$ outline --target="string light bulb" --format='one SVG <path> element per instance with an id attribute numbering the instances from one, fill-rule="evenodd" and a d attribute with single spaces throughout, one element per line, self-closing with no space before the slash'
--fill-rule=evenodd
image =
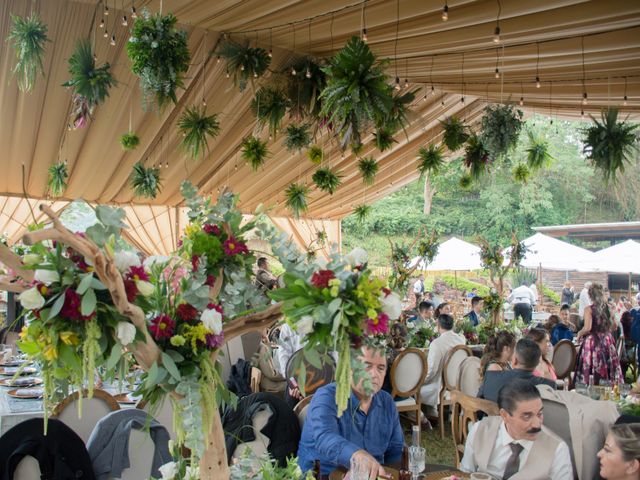
<path id="1" fill-rule="evenodd" d="M 230 74 L 227 68 L 226 73 L 226 78 L 230 78 Z"/>
<path id="2" fill-rule="evenodd" d="M 540 81 L 539 76 L 536 76 L 535 82 L 536 86 L 536 88 L 540 88 L 541 86 L 541 85 Z"/>
<path id="3" fill-rule="evenodd" d="M 258 78 L 258 73 L 254 71 L 253 76 L 254 78 Z"/>
<path id="4" fill-rule="evenodd" d="M 105 29 L 103 36 L 104 38 L 108 38 L 109 36 L 108 30 Z"/>
<path id="5" fill-rule="evenodd" d="M 109 15 L 109 9 L 108 5 L 105 5 L 104 11 L 104 15 L 107 16 Z"/>
<path id="6" fill-rule="evenodd" d="M 202 98 L 202 104 L 205 108 L 207 105 L 206 100 L 203 96 Z"/>
<path id="7" fill-rule="evenodd" d="M 626 106 L 627 106 L 628 98 L 626 94 L 625 94 L 623 98 L 623 105 Z"/>
<path id="8" fill-rule="evenodd" d="M 362 33 L 362 39 L 364 43 L 368 42 L 367 31 L 367 29 L 365 28 L 363 28 Z"/>
<path id="9" fill-rule="evenodd" d="M 399 91 L 401 88 L 400 84 L 400 80 L 398 76 L 396 76 L 395 79 L 395 84 L 394 88 Z"/>
<path id="10" fill-rule="evenodd" d="M 165 162 L 165 168 L 169 168 L 169 163 L 167 162 Z"/>
<path id="11" fill-rule="evenodd" d="M 587 97 L 587 92 L 585 91 L 582 96 L 582 103 L 583 105 L 587 105 L 588 102 Z"/>
<path id="12" fill-rule="evenodd" d="M 313 76 L 312 75 L 311 71 L 309 67 L 307 67 L 305 75 L 306 78 L 309 79 Z"/>
<path id="13" fill-rule="evenodd" d="M 442 11 L 442 15 L 441 17 L 443 21 L 447 21 L 448 19 L 448 14 L 449 8 L 447 4 L 447 2 L 445 2 L 445 4 L 443 7 Z"/>
<path id="14" fill-rule="evenodd" d="M 425 93 L 423 97 L 423 101 L 425 101 L 426 103 L 427 99 L 427 94 Z"/>
<path id="15" fill-rule="evenodd" d="M 243 64 L 241 64 L 240 69 L 242 71 L 246 70 L 245 69 L 245 65 Z"/>
<path id="16" fill-rule="evenodd" d="M 136 19 L 138 15 L 137 16 L 137 12 L 135 6 L 132 6 L 131 11 L 131 17 L 134 19 Z"/>
<path id="17" fill-rule="evenodd" d="M 218 65 L 221 61 L 221 56 L 219 55 L 217 55 L 216 63 L 218 63 Z"/>
<path id="18" fill-rule="evenodd" d="M 404 83 L 404 87 L 405 89 L 409 87 L 409 83 L 407 78 L 405 78 Z"/>
<path id="19" fill-rule="evenodd" d="M 494 31 L 493 40 L 494 43 L 499 43 L 500 41 L 500 27 L 498 26 L 496 26 Z"/>
<path id="20" fill-rule="evenodd" d="M 128 27 L 128 21 L 126 15 L 123 15 L 121 25 L 126 27 L 127 25 Z"/>
<path id="21" fill-rule="evenodd" d="M 291 75 L 294 76 L 298 75 L 297 74 L 296 69 L 295 71 L 295 67 L 292 67 L 291 71 Z"/>
<path id="22" fill-rule="evenodd" d="M 464 104 L 465 104 L 465 98 L 463 95 L 461 98 L 461 103 Z"/>
<path id="23" fill-rule="evenodd" d="M 497 66 L 495 69 L 495 78 L 498 79 L 500 78 L 499 68 Z"/>
<path id="24" fill-rule="evenodd" d="M 584 116 L 584 110 L 581 110 L 581 117 L 583 120 Z"/>
<path id="25" fill-rule="evenodd" d="M 116 38 L 114 33 L 111 37 L 110 44 L 111 46 L 115 46 L 116 44 Z"/>
<path id="26" fill-rule="evenodd" d="M 102 18 L 99 25 L 100 28 L 104 28 L 105 26 L 105 22 L 104 18 Z"/>
<path id="27" fill-rule="evenodd" d="M 522 106 L 524 105 L 524 98 L 521 96 L 519 101 L 519 105 Z"/>
<path id="28" fill-rule="evenodd" d="M 273 52 L 271 48 L 270 48 L 268 52 L 268 57 L 271 58 L 273 57 Z"/>

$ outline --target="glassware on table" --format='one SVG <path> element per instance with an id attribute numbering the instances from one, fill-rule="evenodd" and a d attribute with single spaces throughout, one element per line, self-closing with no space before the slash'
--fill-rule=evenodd
<path id="1" fill-rule="evenodd" d="M 350 463 L 350 467 L 348 472 L 348 476 L 349 480 L 369 480 L 369 462 L 365 459 L 352 457 Z"/>
<path id="2" fill-rule="evenodd" d="M 411 471 L 413 480 L 417 480 L 419 474 L 425 469 L 426 463 L 426 452 L 425 448 L 417 446 L 410 446 L 409 449 L 409 470 Z"/>
<path id="3" fill-rule="evenodd" d="M 478 472 L 474 472 L 470 474 L 470 479 L 473 480 L 492 480 L 492 478 L 489 474 Z"/>
<path id="4" fill-rule="evenodd" d="M 577 382 L 575 385 L 575 392 L 579 394 L 584 395 L 586 396 L 588 393 L 588 389 L 587 384 L 586 384 L 582 382 Z"/>
<path id="5" fill-rule="evenodd" d="M 619 385 L 619 391 L 621 398 L 625 399 L 630 393 L 631 391 L 631 384 L 621 383 Z"/>
<path id="6" fill-rule="evenodd" d="M 600 380 L 600 384 L 602 393 L 602 399 L 605 400 L 609 400 L 611 397 L 612 382 L 608 380 Z"/>

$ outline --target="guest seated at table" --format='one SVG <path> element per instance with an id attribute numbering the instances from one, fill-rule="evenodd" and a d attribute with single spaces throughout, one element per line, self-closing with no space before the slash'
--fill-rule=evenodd
<path id="1" fill-rule="evenodd" d="M 497 399 L 500 410 L 500 416 L 490 416 L 474 424 L 468 435 L 460 468 L 467 472 L 482 472 L 504 480 L 536 480 L 540 479 L 563 480 L 574 478 L 568 445 L 543 425 L 543 403 L 538 389 L 527 380 L 517 380 L 509 383 L 502 388 Z"/>
<path id="2" fill-rule="evenodd" d="M 303 472 L 313 468 L 314 460 L 319 459 L 321 468 L 321 474 L 326 475 L 340 466 L 348 468 L 352 459 L 365 462 L 369 465 L 370 477 L 375 479 L 377 475 L 387 475 L 382 465 L 400 461 L 404 440 L 397 410 L 393 400 L 388 393 L 381 390 L 387 366 L 385 351 L 366 346 L 362 348 L 360 359 L 364 364 L 371 381 L 372 391 L 368 391 L 364 386 L 362 378 L 357 384 L 352 383 L 351 395 L 345 412 L 338 418 L 335 396 L 336 392 L 336 384 L 332 383 L 317 390 L 311 401 L 304 425 L 298 451 L 298 462 Z"/>
<path id="3" fill-rule="evenodd" d="M 554 315 L 550 316 L 547 322 L 546 327 L 549 331 L 552 345 L 556 345 L 559 341 L 564 339 L 573 340 L 574 335 L 573 331 L 575 328 L 570 322 L 570 307 L 564 304 L 561 308 L 558 316 Z"/>
<path id="4" fill-rule="evenodd" d="M 473 325 L 477 327 L 480 322 L 481 316 L 481 312 L 483 305 L 483 301 L 482 297 L 475 296 L 471 300 L 471 304 L 472 310 L 465 315 L 465 317 L 469 318 Z"/>
<path id="5" fill-rule="evenodd" d="M 536 377 L 533 373 L 540 361 L 541 353 L 540 347 L 532 340 L 524 338 L 517 342 L 513 361 L 512 370 L 498 371 L 487 371 L 484 376 L 482 384 L 478 393 L 478 397 L 497 402 L 500 389 L 516 380 L 523 380 L 527 381 L 533 385 L 545 384 L 555 388 L 555 382 L 542 377 Z"/>
<path id="6" fill-rule="evenodd" d="M 607 480 L 637 480 L 640 476 L 640 423 L 617 423 L 611 427 L 603 448 L 598 453 L 598 457 L 600 461 L 600 476 Z"/>
<path id="7" fill-rule="evenodd" d="M 493 372 L 498 372 L 511 369 L 511 362 L 515 351 L 516 339 L 513 333 L 506 331 L 499 331 L 488 338 L 481 360 L 481 376 L 484 376 L 486 371 Z"/>
<path id="8" fill-rule="evenodd" d="M 451 304 L 447 302 L 441 302 L 436 308 L 434 314 L 436 319 L 437 318 L 438 318 L 443 314 L 451 315 Z"/>
<path id="9" fill-rule="evenodd" d="M 414 316 L 408 320 L 416 327 L 421 327 L 427 324 L 432 324 L 434 320 L 434 308 L 433 303 L 425 300 L 420 302 L 417 315 Z"/>
<path id="10" fill-rule="evenodd" d="M 550 350 L 551 342 L 550 344 L 549 333 L 544 329 L 539 329 L 535 328 L 530 330 L 527 335 L 527 337 L 535 342 L 540 347 L 541 355 L 538 365 L 534 371 L 533 375 L 553 380 L 557 380 L 557 375 L 551 361 L 547 358 Z"/>

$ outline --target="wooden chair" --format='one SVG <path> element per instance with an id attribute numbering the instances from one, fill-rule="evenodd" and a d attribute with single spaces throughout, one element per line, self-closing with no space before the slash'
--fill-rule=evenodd
<path id="1" fill-rule="evenodd" d="M 109 413 L 121 409 L 115 398 L 105 391 L 100 389 L 94 389 L 92 399 L 87 398 L 87 391 L 85 388 L 82 392 L 82 419 L 78 415 L 78 411 L 77 404 L 79 400 L 80 392 L 75 392 L 67 397 L 54 408 L 52 418 L 56 418 L 64 423 L 77 433 L 86 444 L 95 426 L 99 420 Z"/>
<path id="2" fill-rule="evenodd" d="M 159 423 L 164 426 L 169 433 L 171 439 L 175 440 L 177 436 L 174 429 L 173 416 L 173 405 L 171 399 L 167 396 L 162 401 L 159 406 L 157 406 L 151 411 L 149 402 L 141 400 L 136 404 L 136 408 L 145 411 Z"/>
<path id="3" fill-rule="evenodd" d="M 442 387 L 439 396 L 439 418 L 441 439 L 444 439 L 444 422 L 445 418 L 444 411 L 445 406 L 451 405 L 450 392 L 458 389 L 459 372 L 460 366 L 465 359 L 473 356 L 472 350 L 467 345 L 458 345 L 449 351 L 445 359 L 442 374 Z"/>
<path id="4" fill-rule="evenodd" d="M 262 374 L 262 373 L 259 368 L 253 367 L 251 369 L 251 374 L 250 385 L 252 393 L 258 393 L 260 390 L 260 385 Z"/>
<path id="5" fill-rule="evenodd" d="M 456 466 L 459 467 L 463 456 L 466 439 L 469 432 L 470 425 L 478 421 L 478 412 L 483 412 L 488 415 L 499 415 L 499 409 L 496 403 L 489 400 L 472 397 L 464 394 L 458 390 L 451 391 L 452 419 L 452 430 L 455 448 L 456 458 Z"/>
<path id="6" fill-rule="evenodd" d="M 335 366 L 333 362 L 326 362 L 322 364 L 322 368 L 318 369 L 305 359 L 303 349 L 298 349 L 288 360 L 285 371 L 287 379 L 295 377 L 302 388 L 300 376 L 303 366 L 305 371 L 304 386 L 304 396 L 312 395 L 319 388 L 333 381 L 335 372 Z"/>
<path id="7" fill-rule="evenodd" d="M 313 395 L 308 395 L 310 396 L 305 397 L 296 404 L 293 409 L 294 412 L 298 418 L 301 429 L 303 427 L 310 404 Z"/>
<path id="8" fill-rule="evenodd" d="M 427 361 L 423 352 L 416 348 L 407 348 L 399 353 L 394 360 L 391 367 L 390 376 L 392 390 L 391 397 L 407 397 L 401 400 L 396 400 L 395 403 L 398 412 L 414 412 L 416 425 L 420 428 L 421 423 L 420 416 L 421 411 L 420 390 L 427 374 Z"/>
<path id="9" fill-rule="evenodd" d="M 481 368 L 481 360 L 474 355 L 463 360 L 460 366 L 458 385 L 460 391 L 464 394 L 472 397 L 476 397 L 482 382 L 480 370 Z"/>
<path id="10" fill-rule="evenodd" d="M 41 478 L 41 472 L 38 460 L 31 456 L 26 455 L 18 464 L 14 472 L 13 476 L 13 480 L 32 480 Z"/>
<path id="11" fill-rule="evenodd" d="M 554 346 L 554 350 L 552 362 L 554 368 L 558 379 L 564 379 L 570 377 L 570 375 L 574 370 L 576 362 L 577 353 L 574 344 L 569 340 L 565 339 L 560 341 Z"/>

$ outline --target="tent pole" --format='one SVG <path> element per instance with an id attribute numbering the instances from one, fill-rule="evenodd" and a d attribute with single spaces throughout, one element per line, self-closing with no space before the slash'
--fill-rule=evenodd
<path id="1" fill-rule="evenodd" d="M 631 288 L 632 276 L 632 272 L 629 272 L 628 275 L 628 301 L 631 301 L 631 295 L 632 293 Z"/>
<path id="2" fill-rule="evenodd" d="M 457 279 L 457 270 L 454 270 L 455 287 L 457 291 L 458 288 Z"/>

